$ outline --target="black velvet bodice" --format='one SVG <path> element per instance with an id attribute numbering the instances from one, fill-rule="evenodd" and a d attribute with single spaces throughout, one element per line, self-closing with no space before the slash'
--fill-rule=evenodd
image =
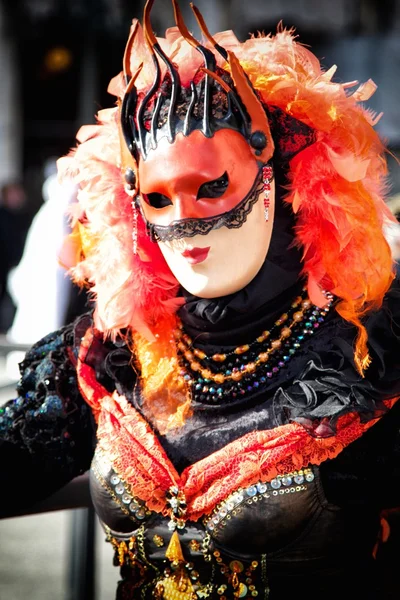
<path id="1" fill-rule="evenodd" d="M 239 565 L 238 577 L 244 597 L 250 598 L 252 589 L 261 597 L 273 599 L 289 599 L 293 594 L 293 590 L 307 587 L 312 579 L 313 584 L 308 590 L 309 597 L 316 600 L 322 593 L 329 598 L 352 599 L 355 589 L 348 583 L 347 566 L 350 560 L 359 579 L 358 590 L 366 598 L 380 598 L 371 557 L 379 526 L 379 513 L 371 509 L 359 509 L 357 513 L 331 504 L 326 500 L 318 468 L 312 468 L 286 477 L 280 477 L 267 484 L 259 484 L 235 491 L 210 515 L 198 522 L 188 522 L 180 533 L 180 540 L 187 564 L 196 575 L 193 581 L 204 597 L 217 598 L 222 589 L 227 599 L 235 596 L 227 574 L 234 564 Z M 149 566 L 162 577 L 168 569 L 165 553 L 172 535 L 165 518 L 146 509 L 130 497 L 114 472 L 101 455 L 96 455 L 92 465 L 92 493 L 96 509 L 103 522 L 108 538 L 117 549 L 133 540 L 140 540 L 141 552 L 139 562 Z M 122 571 L 124 578 L 119 585 L 120 598 L 129 597 L 133 585 L 137 583 L 137 564 L 130 570 L 129 557 L 125 556 L 125 561 Z M 141 587 L 142 598 L 152 598 L 152 585 L 146 593 L 146 576 Z M 326 570 L 329 564 L 330 590 L 326 590 Z M 227 566 L 227 572 L 221 573 L 221 564 Z M 364 575 L 367 568 L 370 576 Z"/>
<path id="2" fill-rule="evenodd" d="M 355 331 L 333 312 L 321 328 L 268 384 L 246 398 L 211 406 L 200 401 L 194 403 L 192 416 L 180 430 L 161 435 L 155 433 L 171 461 L 179 471 L 253 430 L 272 430 L 285 423 L 298 422 L 314 437 L 334 436 L 338 418 L 349 413 L 358 413 L 362 423 L 380 418 L 365 434 L 342 450 L 336 458 L 325 460 L 319 468 L 310 465 L 307 471 L 282 474 L 278 483 L 260 481 L 251 489 L 238 489 L 196 523 L 188 521 L 180 536 L 186 567 L 203 598 L 232 597 L 234 593 L 283 600 L 305 588 L 309 598 L 363 598 L 383 600 L 371 555 L 379 524 L 379 510 L 400 505 L 400 404 L 388 411 L 383 402 L 399 393 L 399 295 L 397 282 L 388 294 L 382 309 L 367 319 L 372 364 L 364 379 L 357 375 L 351 358 Z M 162 580 L 167 585 L 169 563 L 164 556 L 171 536 L 167 517 L 152 513 L 131 491 L 114 471 L 110 459 L 96 451 L 95 425 L 91 412 L 80 395 L 74 364 L 80 341 L 92 318 L 88 315 L 35 345 L 21 365 L 22 375 L 17 397 L 2 408 L 0 416 L 0 440 L 5 459 L 2 463 L 2 476 L 15 490 L 23 479 L 26 494 L 1 497 L 1 512 L 6 514 L 8 505 L 30 503 L 44 497 L 91 466 L 92 498 L 121 566 L 120 599 L 151 598 L 154 582 Z M 133 408 L 146 417 L 128 348 L 123 341 L 105 342 L 98 335 L 86 358 L 97 379 L 111 393 L 116 390 L 127 398 Z M 228 336 L 216 327 L 203 342 L 210 348 L 228 348 L 247 328 L 240 318 Z M 238 586 L 233 593 L 232 578 L 236 568 Z M 184 324 L 193 332 L 197 324 L 188 321 Z M 261 316 L 259 326 L 266 326 Z"/>
<path id="3" fill-rule="evenodd" d="M 391 486 L 380 486 L 376 476 L 377 470 L 388 467 L 400 451 L 398 429 L 400 410 L 396 406 L 364 435 L 341 453 L 338 458 L 325 461 L 320 468 L 313 467 L 244 489 L 235 490 L 213 512 L 197 522 L 188 522 L 180 535 L 184 556 L 197 575 L 194 581 L 205 597 L 217 597 L 217 590 L 223 591 L 227 598 L 233 598 L 234 592 L 220 566 L 238 563 L 251 575 L 238 577 L 243 586 L 252 585 L 261 597 L 283 600 L 292 596 L 293 588 L 300 589 L 314 581 L 308 597 L 353 598 L 356 593 L 364 598 L 379 599 L 381 594 L 372 554 L 379 527 L 379 510 L 383 496 L 386 507 L 398 502 L 398 495 Z M 352 346 L 354 331 L 333 313 L 321 329 L 268 385 L 248 398 L 212 405 L 194 401 L 192 416 L 181 429 L 158 437 L 172 462 L 180 471 L 251 431 L 272 429 L 291 420 L 300 422 L 312 435 L 325 437 L 334 434 L 338 418 L 348 412 L 359 412 L 362 422 L 381 416 L 386 410 L 382 400 L 392 397 L 395 386 L 379 375 L 386 369 L 388 378 L 393 382 L 398 358 L 386 351 L 376 341 L 383 321 L 370 323 L 370 344 L 376 366 L 365 380 L 358 376 L 352 363 Z M 144 504 L 135 499 L 104 457 L 96 453 L 92 466 L 91 487 L 96 509 L 114 546 L 140 540 L 143 564 L 149 564 L 162 580 L 168 570 L 165 554 L 171 536 L 167 518 L 151 512 Z M 216 352 L 227 347 L 222 342 L 240 338 L 234 329 L 225 335 L 217 327 L 204 342 L 204 346 Z M 137 580 L 137 566 L 128 570 L 129 558 L 126 554 L 119 594 L 128 597 L 132 586 Z M 114 362 L 118 369 L 118 382 L 122 380 L 123 351 L 119 347 L 116 361 L 111 356 L 106 360 L 108 377 L 115 380 Z M 121 387 L 138 411 L 145 414 L 139 388 L 133 393 Z M 152 587 L 143 578 L 143 598 L 151 597 Z M 349 565 L 357 585 L 348 583 Z M 350 471 L 355 459 L 358 464 L 358 474 Z M 387 310 L 384 318 L 392 319 L 393 313 Z M 258 326 L 266 326 L 262 318 Z M 258 564 L 252 572 L 250 564 Z M 213 591 L 206 595 L 210 585 Z M 195 329 L 192 322 L 191 336 Z"/>

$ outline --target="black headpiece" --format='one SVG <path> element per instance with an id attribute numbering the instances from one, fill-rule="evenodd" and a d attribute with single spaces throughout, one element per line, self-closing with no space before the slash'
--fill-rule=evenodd
<path id="1" fill-rule="evenodd" d="M 234 53 L 227 51 L 216 42 L 208 30 L 202 16 L 196 7 L 191 4 L 201 31 L 216 53 L 220 54 L 229 64 L 230 73 L 218 67 L 214 52 L 200 44 L 188 31 L 176 0 L 172 0 L 176 23 L 184 39 L 202 55 L 204 64 L 193 76 L 189 86 L 182 87 L 178 70 L 161 48 L 151 27 L 150 13 L 155 0 L 147 0 L 144 10 L 143 23 L 144 37 L 151 52 L 155 71 L 153 83 L 144 96 L 140 98 L 134 83 L 141 69 L 133 76 L 129 61 L 137 27 L 130 33 L 124 56 L 124 72 L 126 88 L 120 111 L 121 132 L 130 154 L 137 164 L 139 155 L 145 160 L 149 151 L 157 146 L 157 140 L 166 136 L 171 143 L 179 132 L 188 135 L 195 130 L 200 130 L 207 137 L 212 137 L 217 130 L 225 128 L 237 130 L 246 138 L 260 164 L 266 164 L 273 155 L 276 143 L 281 146 L 280 134 L 272 136 L 271 129 L 273 125 L 284 121 L 285 131 L 290 133 L 293 124 L 298 140 L 302 135 L 305 142 L 299 145 L 304 147 L 314 141 L 313 132 L 306 124 L 300 123 L 276 107 L 267 108 L 262 102 Z M 134 169 L 128 167 L 125 177 L 128 187 L 133 190 L 138 184 Z M 162 79 L 161 75 L 160 59 L 168 68 Z"/>

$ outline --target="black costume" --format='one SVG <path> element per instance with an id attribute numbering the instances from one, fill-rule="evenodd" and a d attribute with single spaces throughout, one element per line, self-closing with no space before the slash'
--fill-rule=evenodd
<path id="1" fill-rule="evenodd" d="M 64 176 L 74 176 L 80 187 L 72 231 L 77 258 L 70 268 L 75 281 L 88 285 L 95 301 L 93 310 L 34 345 L 22 363 L 18 397 L 0 410 L 3 479 L 11 493 L 2 497 L 3 512 L 42 499 L 90 468 L 92 500 L 122 571 L 116 598 L 178 600 L 252 598 L 285 600 L 302 593 L 309 599 L 382 600 L 386 598 L 379 564 L 374 560 L 381 510 L 400 506 L 400 376 L 400 290 L 381 225 L 389 216 L 380 192 L 385 172 L 382 144 L 373 129 L 373 117 L 359 105 L 375 91 L 370 81 L 350 95 L 347 84 L 332 83 L 334 71 L 322 72 L 317 58 L 295 41 L 291 31 L 279 30 L 277 36 L 259 36 L 240 44 L 230 31 L 212 37 L 194 7 L 206 44 L 201 46 L 187 30 L 174 1 L 177 26 L 161 42 L 150 29 L 151 0 L 146 3 L 143 29 L 134 21 L 120 74 L 109 87 L 118 98 L 117 107 L 100 113 L 98 125 L 81 130 L 79 147 L 60 165 Z"/>

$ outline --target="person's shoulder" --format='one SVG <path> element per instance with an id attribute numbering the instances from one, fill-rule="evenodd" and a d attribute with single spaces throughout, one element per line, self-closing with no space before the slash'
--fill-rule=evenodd
<path id="1" fill-rule="evenodd" d="M 24 358 L 20 365 L 20 370 L 22 377 L 28 367 L 34 367 L 40 363 L 49 360 L 58 362 L 62 361 L 74 363 L 76 358 L 81 338 L 86 330 L 91 326 L 92 320 L 92 312 L 87 312 L 64 326 L 46 335 L 33 344 L 26 353 Z"/>

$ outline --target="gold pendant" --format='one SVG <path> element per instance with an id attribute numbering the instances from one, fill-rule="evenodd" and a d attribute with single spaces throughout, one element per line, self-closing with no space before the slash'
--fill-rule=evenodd
<path id="1" fill-rule="evenodd" d="M 193 600 L 197 598 L 194 588 L 188 573 L 185 567 L 185 560 L 180 542 L 178 533 L 174 530 L 169 543 L 165 555 L 170 562 L 172 572 L 159 581 L 156 586 L 156 598 L 164 600 Z"/>
<path id="2" fill-rule="evenodd" d="M 190 579 L 183 571 L 175 573 L 169 577 L 166 577 L 157 583 L 156 590 L 159 595 L 157 597 L 163 600 L 191 600 L 198 599 Z"/>
<path id="3" fill-rule="evenodd" d="M 171 563 L 181 563 L 185 562 L 185 558 L 184 558 L 178 534 L 175 530 L 171 537 L 169 544 L 165 553 L 166 558 L 169 559 Z"/>

